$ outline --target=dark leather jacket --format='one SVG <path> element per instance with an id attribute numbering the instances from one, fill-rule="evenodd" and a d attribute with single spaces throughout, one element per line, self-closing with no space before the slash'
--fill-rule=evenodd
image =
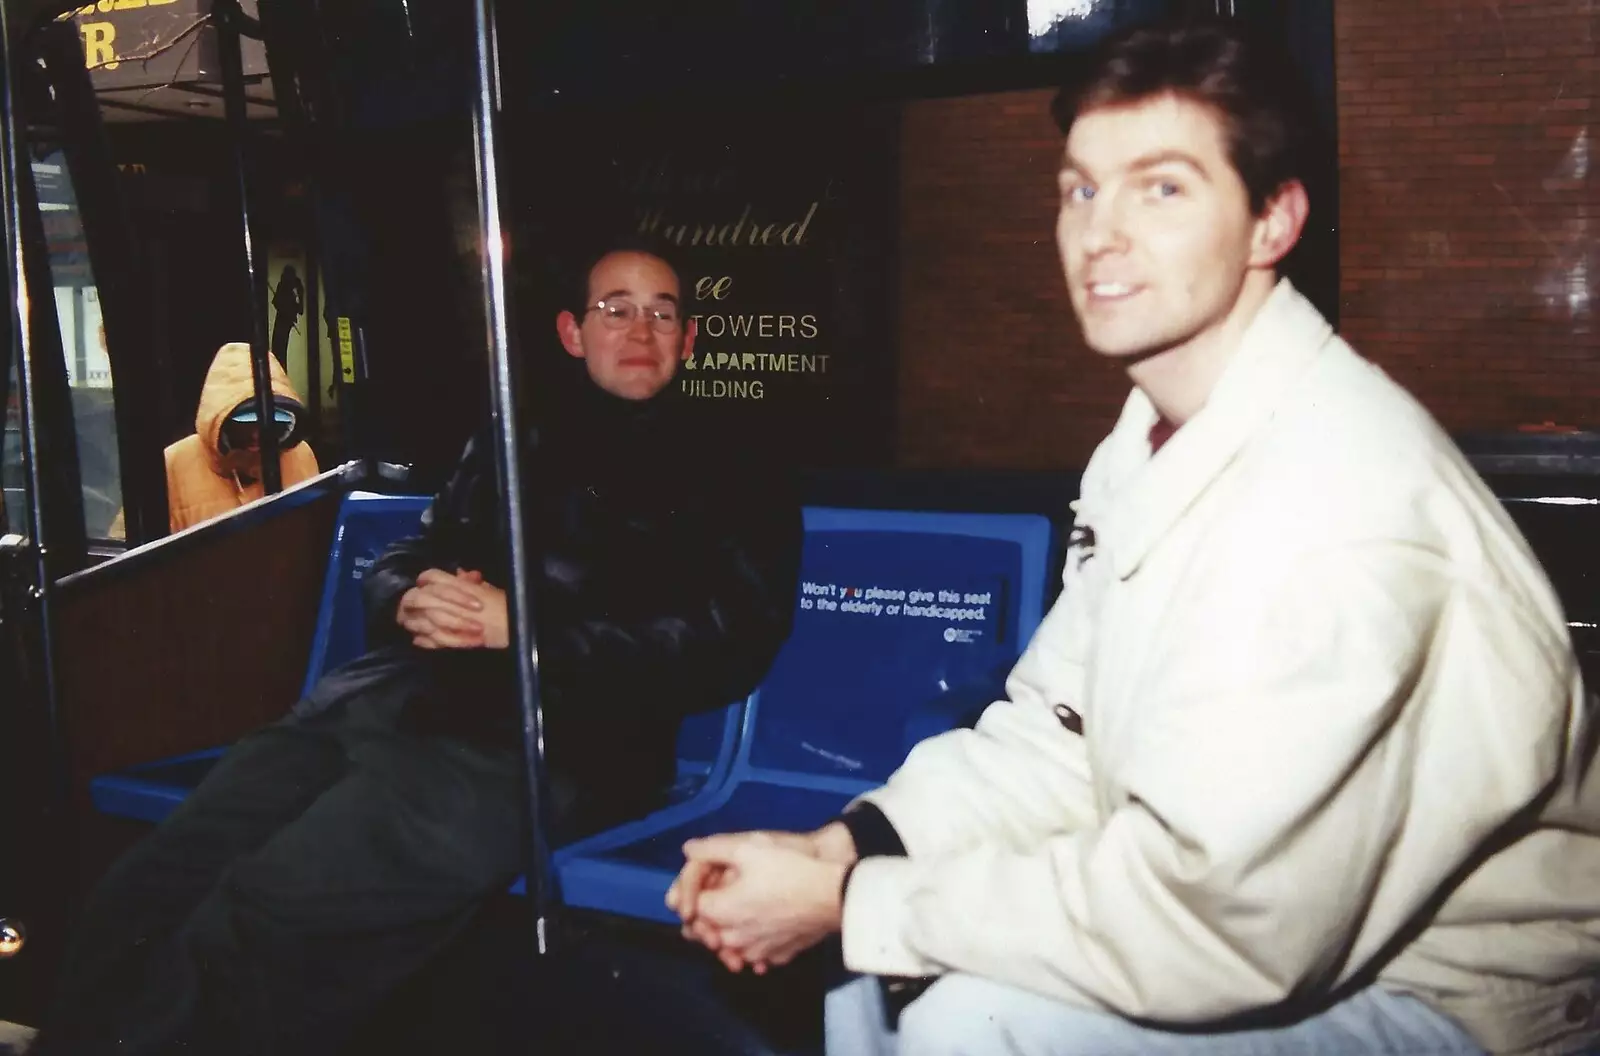
<path id="1" fill-rule="evenodd" d="M 673 781 L 676 730 L 683 716 L 720 707 L 749 693 L 759 683 L 790 630 L 802 535 L 799 504 L 788 474 L 775 471 L 735 437 L 710 435 L 673 391 L 645 404 L 621 401 L 586 383 L 555 420 L 524 438 L 522 465 L 531 561 L 542 571 L 532 590 L 548 765 L 605 813 L 633 813 Z M 505 585 L 508 548 L 503 545 L 491 442 L 487 431 L 470 442 L 459 464 L 424 516 L 423 534 L 397 542 L 383 554 L 365 580 L 370 642 L 430 688 L 406 704 L 401 726 L 416 732 L 520 745 L 512 655 L 503 650 L 421 651 L 393 621 L 400 598 L 425 568 L 479 569 L 490 583 Z"/>

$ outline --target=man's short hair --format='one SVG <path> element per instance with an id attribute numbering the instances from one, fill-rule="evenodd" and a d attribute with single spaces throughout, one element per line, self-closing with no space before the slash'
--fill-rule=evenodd
<path id="1" fill-rule="evenodd" d="M 574 256 L 573 267 L 567 286 L 565 307 L 581 319 L 589 306 L 589 279 L 595 267 L 605 258 L 613 254 L 630 252 L 653 256 L 667 264 L 677 277 L 680 289 L 680 305 L 686 305 L 691 295 L 688 278 L 677 246 L 658 236 L 630 233 L 618 236 L 596 239 Z"/>
<path id="2" fill-rule="evenodd" d="M 1112 35 L 1063 85 L 1052 104 L 1052 116 L 1065 136 L 1079 115 L 1101 108 L 1132 104 L 1169 94 L 1207 106 L 1221 118 L 1231 161 L 1246 187 L 1252 212 L 1259 215 L 1276 192 L 1289 182 L 1305 179 L 1316 133 L 1317 115 L 1306 88 L 1283 49 L 1232 19 L 1190 18 L 1134 27 Z"/>

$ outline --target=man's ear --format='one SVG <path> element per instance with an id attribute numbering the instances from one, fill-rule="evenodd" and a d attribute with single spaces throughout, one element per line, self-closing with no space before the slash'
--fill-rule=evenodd
<path id="1" fill-rule="evenodd" d="M 686 321 L 684 335 L 684 339 L 680 356 L 681 360 L 686 362 L 691 358 L 697 332 L 697 325 L 695 320 L 691 318 Z"/>
<path id="2" fill-rule="evenodd" d="M 562 311 L 556 318 L 556 330 L 563 346 L 570 356 L 583 359 L 586 355 L 582 340 L 581 328 L 575 315 L 569 311 Z"/>
<path id="3" fill-rule="evenodd" d="M 1274 268 L 1294 247 L 1302 234 L 1309 212 L 1309 199 L 1304 185 L 1297 179 L 1283 185 L 1267 202 L 1255 225 L 1250 265 L 1259 268 Z"/>

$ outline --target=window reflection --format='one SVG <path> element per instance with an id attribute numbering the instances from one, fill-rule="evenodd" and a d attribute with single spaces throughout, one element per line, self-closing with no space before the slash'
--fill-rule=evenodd
<path id="1" fill-rule="evenodd" d="M 1041 53 L 1087 48 L 1119 26 L 1144 20 L 1163 13 L 1167 5 L 1161 0 L 1026 0 L 1030 52 Z"/>
<path id="2" fill-rule="evenodd" d="M 1071 19 L 1081 19 L 1092 13 L 1096 6 L 1096 0 L 1027 0 L 1030 36 L 1040 37 L 1058 28 L 1061 22 Z"/>
<path id="3" fill-rule="evenodd" d="M 93 539 L 119 538 L 118 513 L 121 506 L 121 487 L 111 370 L 97 289 L 75 197 L 63 154 L 57 149 L 35 158 L 32 165 L 49 252 L 53 291 L 75 421 L 87 536 Z"/>

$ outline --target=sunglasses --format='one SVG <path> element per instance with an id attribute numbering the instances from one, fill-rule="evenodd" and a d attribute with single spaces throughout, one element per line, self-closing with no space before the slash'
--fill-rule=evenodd
<path id="1" fill-rule="evenodd" d="M 257 442 L 261 432 L 260 424 L 254 420 L 244 421 L 229 419 L 223 423 L 222 432 L 230 448 L 247 448 Z M 281 443 L 293 431 L 294 421 L 275 420 L 267 426 L 274 438 Z"/>

